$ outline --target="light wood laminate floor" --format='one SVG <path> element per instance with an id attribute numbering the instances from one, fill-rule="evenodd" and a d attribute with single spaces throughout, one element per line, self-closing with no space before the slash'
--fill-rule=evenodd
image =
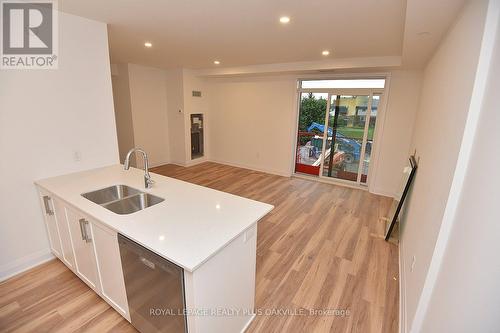
<path id="1" fill-rule="evenodd" d="M 246 332 L 396 332 L 398 327 L 398 247 L 381 239 L 384 224 L 378 220 L 388 212 L 391 200 L 364 191 L 300 179 L 282 177 L 214 163 L 203 163 L 189 168 L 171 165 L 154 168 L 154 172 L 275 205 L 275 209 L 259 223 L 258 232 L 256 292 L 256 307 L 259 314 Z M 0 284 L 0 332 L 136 332 L 132 326 L 94 293 L 59 261 L 53 260 Z M 348 310 L 348 315 L 343 316 L 334 310 Z"/>

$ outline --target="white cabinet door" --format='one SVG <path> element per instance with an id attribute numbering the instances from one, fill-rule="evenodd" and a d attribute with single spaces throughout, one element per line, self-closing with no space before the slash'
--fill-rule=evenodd
<path id="1" fill-rule="evenodd" d="M 71 270 L 75 271 L 75 265 L 73 249 L 70 234 L 69 227 L 67 219 L 65 206 L 62 202 L 57 199 L 53 199 L 53 203 L 57 225 L 61 242 L 62 250 L 62 260 Z"/>
<path id="2" fill-rule="evenodd" d="M 95 257 L 93 243 L 91 225 L 87 217 L 86 217 L 81 213 L 70 208 L 66 207 L 66 213 L 74 251 L 76 271 L 77 275 L 93 289 L 99 291 L 99 287 L 97 277 L 97 273 Z"/>
<path id="3" fill-rule="evenodd" d="M 93 222 L 92 227 L 93 237 L 101 289 L 102 296 L 118 311 L 129 320 L 129 316 L 128 305 L 124 281 L 122 269 L 120 253 L 117 236 L 116 232 L 100 224 Z"/>
<path id="4" fill-rule="evenodd" d="M 46 192 L 41 190 L 40 192 L 41 200 L 42 207 L 50 244 L 51 250 L 56 256 L 62 259 L 62 250 L 60 237 L 56 219 L 54 209 L 54 202 L 50 195 Z"/>

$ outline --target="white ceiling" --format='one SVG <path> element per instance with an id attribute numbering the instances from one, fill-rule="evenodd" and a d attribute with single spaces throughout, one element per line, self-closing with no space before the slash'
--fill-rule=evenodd
<path id="1" fill-rule="evenodd" d="M 465 0 L 408 0 L 407 5 L 404 36 L 403 41 L 403 64 L 408 67 L 420 67 L 426 63 L 448 29 L 463 6 Z"/>
<path id="2" fill-rule="evenodd" d="M 183 67 L 196 69 L 218 67 L 212 63 L 216 59 L 221 61 L 220 67 L 227 67 L 279 63 L 329 60 L 360 57 L 402 56 L 403 52 L 403 38 L 405 34 L 406 0 L 197 0 L 61 0 L 60 7 L 62 11 L 108 23 L 111 59 L 116 63 L 134 63 L 163 68 Z M 446 30 L 449 20 L 441 24 L 437 21 L 431 28 L 442 32 Z M 458 3 L 462 0 L 420 0 L 430 4 L 437 2 Z M 279 24 L 279 16 L 288 15 L 292 21 L 287 25 Z M 150 49 L 144 48 L 144 41 L 151 41 L 154 46 Z M 332 53 L 326 58 L 320 54 L 325 48 Z M 411 47 L 418 50 L 418 40 L 411 43 Z M 417 16 L 413 21 L 419 21 Z M 417 25 L 417 30 L 423 28 Z"/>

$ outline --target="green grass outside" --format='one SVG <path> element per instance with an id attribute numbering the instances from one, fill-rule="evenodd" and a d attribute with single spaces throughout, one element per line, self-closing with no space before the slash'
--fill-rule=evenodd
<path id="1" fill-rule="evenodd" d="M 337 131 L 346 137 L 349 138 L 362 140 L 363 136 L 364 128 L 358 127 L 339 127 L 338 126 Z M 368 130 L 368 138 L 369 140 L 373 139 L 373 136 L 374 128 L 370 127 Z"/>

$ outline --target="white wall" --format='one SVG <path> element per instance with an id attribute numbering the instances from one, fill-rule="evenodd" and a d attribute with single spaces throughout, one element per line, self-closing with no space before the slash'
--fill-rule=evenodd
<path id="1" fill-rule="evenodd" d="M 500 323 L 498 316 L 500 309 L 500 263 L 498 259 L 500 231 L 500 211 L 498 211 L 500 179 L 497 175 L 500 162 L 500 147 L 498 137 L 500 130 L 500 114 L 498 107 L 498 92 L 500 92 L 500 28 L 498 24 L 500 17 L 500 1 L 497 1 L 495 18 L 496 32 L 492 39 L 494 44 L 492 60 L 482 106 L 478 103 L 471 104 L 471 112 L 480 112 L 472 147 L 467 169 L 461 189 L 461 195 L 439 273 L 422 328 L 422 332 L 500 332 Z"/>
<path id="2" fill-rule="evenodd" d="M 166 71 L 167 113 L 168 111 L 169 126 L 168 128 L 169 134 L 171 162 L 181 165 L 184 165 L 186 160 L 186 150 L 185 123 L 184 114 L 185 116 L 184 103 L 183 70 L 181 69 L 173 69 Z"/>
<path id="3" fill-rule="evenodd" d="M 37 179 L 118 163 L 118 152 L 113 105 L 106 24 L 66 14 L 59 13 L 59 70 L 3 70 L 0 77 L 0 154 L 4 160 L 0 164 L 0 212 L 1 216 L 0 231 L 0 280 L 51 257 L 41 209 L 33 181 Z M 80 160 L 75 162 L 75 151 L 80 155 Z"/>
<path id="4" fill-rule="evenodd" d="M 283 175 L 290 175 L 293 158 L 293 134 L 292 130 L 295 126 L 296 112 L 296 80 L 288 76 L 278 76 L 274 77 L 217 79 L 210 79 L 210 158 L 215 161 Z"/>
<path id="5" fill-rule="evenodd" d="M 297 77 L 293 75 L 221 78 L 202 78 L 197 71 L 182 69 L 163 70 L 128 64 L 128 70 L 135 145 L 143 147 L 154 160 L 153 165 L 172 163 L 186 166 L 209 160 L 263 171 L 290 177 L 293 171 L 294 144 L 296 135 L 297 99 L 296 85 Z M 395 70 L 391 72 L 391 81 L 384 120 L 385 124 L 377 145 L 378 164 L 370 184 L 370 191 L 389 196 L 394 195 L 399 185 L 401 170 L 407 162 L 416 110 L 420 93 L 421 71 Z M 205 157 L 193 160 L 190 156 L 190 116 L 194 113 L 203 113 L 205 117 Z M 202 91 L 202 97 L 192 97 L 192 90 Z M 157 158 L 168 149 L 169 154 L 162 159 Z M 168 121 L 163 121 L 165 107 Z M 115 88 L 115 100 L 120 98 Z M 123 132 L 119 126 L 118 133 Z"/>
<path id="6" fill-rule="evenodd" d="M 210 79 L 210 156 L 212 160 L 288 176 L 293 172 L 293 159 L 296 130 L 297 107 L 296 76 L 263 76 L 251 78 L 226 78 Z M 370 185 L 370 191 L 386 195 L 394 195 L 398 187 L 401 171 L 407 161 L 411 141 L 413 124 L 419 98 L 421 76 L 420 72 L 398 70 L 391 73 L 391 80 L 383 132 L 378 143 L 379 163 Z"/>
<path id="7" fill-rule="evenodd" d="M 447 201 L 460 147 L 476 72 L 486 9 L 486 1 L 470 1 L 466 5 L 425 69 L 419 109 L 416 122 L 412 150 L 416 148 L 419 164 L 412 192 L 407 203 L 407 210 L 401 226 L 402 237 L 400 245 L 401 271 L 401 281 L 404 293 L 402 306 L 403 316 L 402 326 L 405 332 L 411 327 L 431 259 Z"/>
<path id="8" fill-rule="evenodd" d="M 121 161 L 123 162 L 125 156 L 129 149 L 135 146 L 143 148 L 148 154 L 151 166 L 156 166 L 171 163 L 182 165 L 189 165 L 207 160 L 208 154 L 208 139 L 205 143 L 206 153 L 204 157 L 191 161 L 190 132 L 190 115 L 194 113 L 203 113 L 205 117 L 205 126 L 208 115 L 208 91 L 205 80 L 195 75 L 193 71 L 186 69 L 175 69 L 165 70 L 132 64 L 114 65 L 115 70 L 113 76 L 113 90 L 115 103 Z M 192 90 L 202 91 L 202 97 L 192 97 Z M 139 167 L 143 166 L 142 157 L 138 156 L 136 160 Z"/>
<path id="9" fill-rule="evenodd" d="M 169 163 L 170 161 L 167 109 L 167 86 L 166 82 L 165 71 L 160 69 L 132 64 L 128 64 L 128 70 L 133 129 L 134 131 L 134 146 L 143 148 L 148 154 L 151 167 Z M 143 163 L 142 156 L 137 156 L 137 165 L 142 167 Z"/>
<path id="10" fill-rule="evenodd" d="M 112 70 L 112 82 L 114 106 L 120 157 L 120 162 L 123 163 L 126 155 L 130 148 L 135 146 L 134 139 L 134 132 L 131 106 L 129 80 L 128 64 L 114 64 L 112 68 L 115 68 L 115 71 Z M 133 165 L 135 165 L 135 160 L 133 160 Z"/>
<path id="11" fill-rule="evenodd" d="M 369 180 L 370 191 L 379 194 L 387 196 L 394 196 L 400 184 L 403 166 L 408 163 L 409 149 L 412 139 L 412 131 L 415 120 L 419 102 L 422 75 L 422 71 L 409 71 L 396 70 L 391 72 L 390 86 L 385 114 L 384 128 L 380 135 L 377 145 L 379 148 L 380 154 L 377 159 L 376 173 L 372 174 L 373 179 Z"/>
<path id="12" fill-rule="evenodd" d="M 206 79 L 197 76 L 195 71 L 187 69 L 183 69 L 183 90 L 184 104 L 185 124 L 186 142 L 185 140 L 186 161 L 186 165 L 190 165 L 208 160 L 210 155 L 210 148 L 209 131 L 210 127 L 209 98 L 209 84 Z M 191 158 L 191 132 L 190 115 L 198 113 L 202 113 L 204 117 L 204 156 L 193 160 Z M 201 98 L 192 96 L 192 91 L 200 91 L 202 94 Z"/>

